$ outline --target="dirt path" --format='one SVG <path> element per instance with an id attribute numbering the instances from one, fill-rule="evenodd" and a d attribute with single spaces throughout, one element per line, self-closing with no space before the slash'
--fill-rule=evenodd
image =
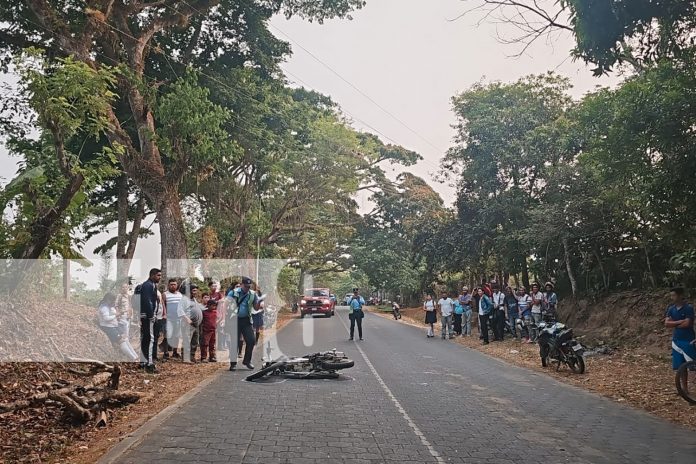
<path id="1" fill-rule="evenodd" d="M 474 337 L 458 337 L 451 341 L 504 360 L 512 364 L 544 372 L 564 382 L 569 383 L 612 399 L 644 410 L 659 417 L 696 429 L 696 406 L 690 405 L 677 394 L 670 360 L 668 347 L 665 347 L 665 356 L 642 354 L 639 349 L 619 350 L 610 355 L 593 356 L 586 358 L 587 369 L 585 375 L 577 375 L 562 367 L 557 373 L 555 368 L 541 368 L 537 344 L 520 343 L 516 340 L 507 339 L 503 342 L 493 342 L 484 346 L 478 338 L 478 333 L 474 327 Z M 426 329 L 423 320 L 424 316 L 419 307 L 402 310 L 403 318 L 401 322 Z M 393 318 L 391 313 L 374 312 L 385 318 Z M 436 332 L 439 336 L 440 325 L 436 325 Z"/>
<path id="2" fill-rule="evenodd" d="M 63 421 L 60 409 L 39 407 L 0 415 L 0 463 L 39 463 L 54 462 L 84 464 L 92 464 L 110 448 L 204 380 L 229 367 L 227 362 L 199 364 L 184 364 L 176 359 L 159 365 L 160 374 L 150 375 L 135 367 L 123 366 L 120 389 L 137 391 L 146 394 L 139 402 L 125 407 L 108 410 L 108 427 L 95 429 L 93 424 L 76 427 Z M 0 363 L 0 393 L 4 402 L 20 399 L 38 391 L 36 386 L 47 381 L 61 380 L 74 381 L 75 377 L 66 372 L 65 366 L 57 363 Z M 280 330 L 295 316 L 288 313 L 280 313 L 274 330 Z"/>

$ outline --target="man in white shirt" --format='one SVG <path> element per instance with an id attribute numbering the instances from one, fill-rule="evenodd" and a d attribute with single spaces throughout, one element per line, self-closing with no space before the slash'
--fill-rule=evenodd
<path id="1" fill-rule="evenodd" d="M 453 325 L 453 315 L 454 303 L 452 299 L 445 293 L 443 293 L 441 299 L 437 302 L 441 312 L 442 330 L 442 339 L 446 339 L 447 334 L 450 339 L 454 338 Z"/>
<path id="2" fill-rule="evenodd" d="M 534 323 L 537 324 L 542 321 L 542 307 L 544 299 L 544 295 L 540 290 L 539 284 L 532 284 L 532 291 L 530 295 L 532 299 L 532 310 L 531 310 Z"/>
<path id="3" fill-rule="evenodd" d="M 504 335 L 505 307 L 504 302 L 505 297 L 504 293 L 500 291 L 498 284 L 493 284 L 493 293 L 492 297 L 493 305 L 493 323 L 494 341 L 503 341 Z"/>

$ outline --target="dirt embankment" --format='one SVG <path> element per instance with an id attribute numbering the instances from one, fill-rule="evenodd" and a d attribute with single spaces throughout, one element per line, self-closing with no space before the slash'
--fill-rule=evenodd
<path id="1" fill-rule="evenodd" d="M 671 333 L 663 327 L 663 316 L 669 296 L 664 292 L 645 292 L 631 291 L 612 295 L 597 301 L 563 301 L 559 309 L 559 319 L 574 329 L 576 336 L 581 336 L 584 345 L 593 347 L 601 343 L 612 348 L 611 354 L 586 357 L 587 370 L 584 375 L 572 374 L 566 366 L 557 371 L 553 368 L 541 368 L 538 345 L 524 343 L 508 338 L 503 342 L 492 342 L 488 345 L 482 345 L 475 327 L 473 337 L 459 337 L 442 343 L 455 342 L 519 366 L 546 373 L 563 382 L 569 383 L 620 402 L 639 408 L 670 421 L 696 429 L 696 406 L 691 406 L 676 393 L 674 373 L 671 368 L 670 349 Z M 425 334 L 424 313 L 421 308 L 402 309 L 403 322 L 422 328 Z M 383 317 L 392 318 L 391 312 L 380 312 Z M 439 320 L 435 331 L 439 335 Z"/>
<path id="2" fill-rule="evenodd" d="M 593 345 L 602 342 L 614 348 L 628 348 L 641 349 L 645 354 L 662 355 L 669 354 L 671 332 L 665 329 L 663 324 L 665 311 L 669 301 L 669 292 L 646 292 L 635 290 L 613 294 L 593 301 L 584 299 L 576 300 L 563 300 L 559 306 L 559 319 L 574 329 L 578 335 L 584 335 L 586 344 Z"/>

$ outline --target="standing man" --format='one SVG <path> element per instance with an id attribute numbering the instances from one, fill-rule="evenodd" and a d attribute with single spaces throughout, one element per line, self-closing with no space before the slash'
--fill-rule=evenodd
<path id="1" fill-rule="evenodd" d="M 542 321 L 542 309 L 544 297 L 543 293 L 540 290 L 539 284 L 532 284 L 532 290 L 530 295 L 532 300 L 532 305 L 531 309 L 532 317 L 535 327 L 535 332 L 534 341 L 536 341 L 536 328 L 538 324 Z"/>
<path id="2" fill-rule="evenodd" d="M 159 346 L 163 352 L 163 360 L 168 359 L 168 349 L 166 333 L 167 314 L 163 296 L 159 288 L 157 290 L 157 304 L 155 314 L 154 336 L 153 334 L 156 347 L 161 334 L 163 337 L 163 341 Z M 155 350 L 154 360 L 158 362 L 157 350 Z"/>
<path id="3" fill-rule="evenodd" d="M 157 286 L 161 279 L 162 273 L 160 269 L 154 268 L 149 271 L 149 278 L 140 285 L 140 306 L 141 336 L 141 364 L 148 373 L 156 373 L 157 371 L 153 361 L 156 357 L 156 341 L 154 337 L 156 312 L 158 303 L 158 293 Z"/>
<path id="4" fill-rule="evenodd" d="M 181 289 L 182 293 L 182 298 L 178 306 L 178 317 L 180 318 L 182 339 L 182 355 L 184 363 L 195 363 L 195 355 L 199 344 L 200 334 L 199 336 L 200 325 L 202 321 L 202 307 L 197 301 L 199 289 L 197 285 L 188 283 L 182 285 Z"/>
<path id="5" fill-rule="evenodd" d="M 454 338 L 453 331 L 453 317 L 452 317 L 454 306 L 452 299 L 448 295 L 447 293 L 443 293 L 440 300 L 438 301 L 438 305 L 440 309 L 441 315 L 441 335 L 443 340 L 447 338 L 447 335 L 450 339 Z"/>
<path id="6" fill-rule="evenodd" d="M 354 340 L 354 329 L 357 322 L 359 339 L 363 341 L 362 322 L 364 315 L 362 308 L 365 304 L 365 300 L 359 294 L 359 288 L 353 288 L 353 295 L 349 302 L 350 336 L 349 341 Z"/>
<path id="7" fill-rule="evenodd" d="M 462 328 L 463 336 L 471 336 L 472 304 L 472 296 L 469 292 L 468 287 L 464 286 L 462 290 L 462 293 L 459 297 L 459 301 L 463 308 L 463 313 Z"/>
<path id="8" fill-rule="evenodd" d="M 478 314 L 480 331 L 483 339 L 483 344 L 485 345 L 489 344 L 489 334 L 488 327 L 489 317 L 493 308 L 493 304 L 491 299 L 485 293 L 483 288 L 478 289 L 479 298 L 480 296 L 479 303 Z"/>
<path id="9" fill-rule="evenodd" d="M 241 282 L 241 286 L 230 291 L 227 297 L 227 319 L 226 323 L 227 330 L 230 335 L 229 349 L 230 365 L 229 371 L 236 371 L 237 358 L 238 352 L 241 350 L 242 340 L 245 345 L 245 350 L 242 364 L 251 370 L 255 369 L 251 361 L 254 346 L 256 342 L 252 321 L 252 309 L 260 310 L 260 302 L 255 292 L 251 290 L 252 281 L 249 277 L 244 277 Z"/>
<path id="10" fill-rule="evenodd" d="M 694 331 L 694 308 L 684 300 L 684 289 L 680 287 L 671 288 L 670 296 L 673 303 L 667 308 L 665 320 L 665 327 L 673 329 L 672 348 L 672 355 L 673 369 L 676 370 L 685 362 L 692 360 L 696 360 L 696 348 L 693 343 L 696 338 Z"/>
<path id="11" fill-rule="evenodd" d="M 517 294 L 518 310 L 520 316 L 523 321 L 526 332 L 526 343 L 532 343 L 532 337 L 534 337 L 532 327 L 532 319 L 531 310 L 532 298 L 527 293 L 525 287 L 520 287 Z"/>
<path id="12" fill-rule="evenodd" d="M 180 337 L 181 339 L 181 320 L 178 311 L 179 303 L 181 302 L 182 296 L 179 291 L 177 279 L 169 279 L 168 284 L 168 288 L 165 294 L 165 303 L 167 310 L 167 339 L 169 347 L 167 348 L 172 348 L 172 358 L 179 358 L 180 356 L 178 352 Z"/>
<path id="13" fill-rule="evenodd" d="M 493 325 L 494 341 L 503 341 L 504 337 L 505 306 L 505 294 L 501 292 L 497 283 L 493 285 L 493 293 L 492 297 L 494 309 L 493 318 Z"/>

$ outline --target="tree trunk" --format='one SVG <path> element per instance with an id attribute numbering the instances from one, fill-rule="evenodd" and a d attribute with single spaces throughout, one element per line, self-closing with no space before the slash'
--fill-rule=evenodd
<path id="1" fill-rule="evenodd" d="M 608 279 L 603 263 L 597 250 L 594 250 L 594 255 L 597 260 L 601 273 L 603 286 L 605 291 L 608 291 Z"/>
<path id="2" fill-rule="evenodd" d="M 526 258 L 526 256 L 522 256 L 522 281 L 525 288 L 529 291 L 530 287 L 529 270 Z"/>
<path id="3" fill-rule="evenodd" d="M 300 269 L 300 273 L 299 278 L 297 290 L 297 295 L 301 295 L 300 296 L 304 294 L 304 281 L 305 273 L 303 269 Z"/>
<path id="4" fill-rule="evenodd" d="M 646 261 L 647 269 L 651 285 L 653 288 L 657 287 L 652 268 L 651 260 L 650 258 L 647 244 L 643 247 L 644 249 L 645 257 Z"/>
<path id="5" fill-rule="evenodd" d="M 117 180 L 118 193 L 117 196 L 117 236 L 116 255 L 117 277 L 117 282 L 122 282 L 126 277 L 128 273 L 128 269 L 123 261 L 128 240 L 127 232 L 128 212 L 128 177 L 123 173 Z"/>
<path id="6" fill-rule="evenodd" d="M 171 277 L 184 277 L 188 275 L 188 271 L 184 261 L 187 257 L 187 245 L 183 217 L 179 200 L 178 186 L 163 192 L 155 198 L 151 198 L 153 204 L 156 212 L 160 230 L 161 244 L 161 268 L 164 279 Z M 169 259 L 174 261 L 168 263 Z"/>
<path id="7" fill-rule="evenodd" d="M 570 281 L 572 294 L 574 298 L 577 294 L 577 282 L 572 266 L 569 249 L 568 241 L 567 237 L 563 237 L 562 241 L 564 252 L 564 258 L 566 266 L 567 273 Z"/>

